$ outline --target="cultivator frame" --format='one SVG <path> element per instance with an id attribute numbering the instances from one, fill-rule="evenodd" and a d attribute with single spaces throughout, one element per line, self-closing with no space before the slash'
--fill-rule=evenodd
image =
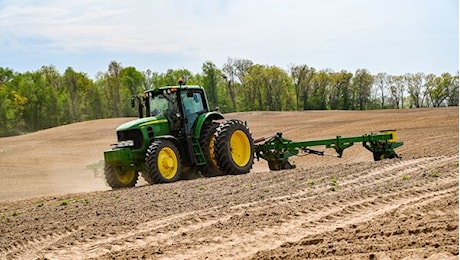
<path id="1" fill-rule="evenodd" d="M 281 131 L 268 138 L 260 138 L 254 141 L 255 145 L 255 155 L 258 160 L 261 158 L 267 160 L 270 170 L 278 170 L 295 168 L 295 166 L 289 162 L 289 157 L 298 155 L 301 150 L 306 154 L 327 155 L 322 151 L 314 150 L 308 147 L 321 146 L 325 146 L 325 148 L 332 148 L 338 153 L 334 156 L 341 158 L 344 150 L 354 145 L 354 143 L 361 143 L 368 150 L 373 153 L 374 160 L 377 161 L 384 159 L 400 158 L 400 156 L 393 150 L 403 145 L 403 142 L 396 142 L 396 130 L 385 130 L 377 134 L 372 133 L 360 136 L 350 137 L 345 137 L 337 136 L 336 138 L 319 140 L 303 141 L 296 142 L 289 139 L 284 138 Z"/>

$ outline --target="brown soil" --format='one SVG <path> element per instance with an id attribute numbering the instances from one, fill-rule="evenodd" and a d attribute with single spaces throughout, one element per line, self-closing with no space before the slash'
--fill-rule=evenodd
<path id="1" fill-rule="evenodd" d="M 346 150 L 343 158 L 311 155 L 293 158 L 298 169 L 270 172 L 265 161 L 256 162 L 250 174 L 197 179 L 161 185 L 147 185 L 140 180 L 137 187 L 112 191 L 104 183 L 101 173 L 102 154 L 116 138 L 114 129 L 131 118 L 109 119 L 72 124 L 21 136 L 0 139 L 0 259 L 84 259 L 88 258 L 107 259 L 145 258 L 150 259 L 299 259 L 311 258 L 334 259 L 459 259 L 458 201 L 458 107 L 452 108 L 372 111 L 255 112 L 227 114 L 226 118 L 236 118 L 247 121 L 255 139 L 282 131 L 285 137 L 295 140 L 304 140 L 359 135 L 386 129 L 398 129 L 398 139 L 405 145 L 397 150 L 403 158 L 373 162 L 371 154 L 358 144 Z"/>

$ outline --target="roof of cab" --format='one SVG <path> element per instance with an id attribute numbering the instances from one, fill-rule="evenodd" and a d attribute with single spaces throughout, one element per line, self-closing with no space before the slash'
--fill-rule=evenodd
<path id="1" fill-rule="evenodd" d="M 163 90 L 172 89 L 185 89 L 183 90 L 190 89 L 202 89 L 204 88 L 198 85 L 183 85 L 181 86 L 166 86 L 158 88 L 152 89 L 145 91 L 146 92 L 154 92 Z"/>

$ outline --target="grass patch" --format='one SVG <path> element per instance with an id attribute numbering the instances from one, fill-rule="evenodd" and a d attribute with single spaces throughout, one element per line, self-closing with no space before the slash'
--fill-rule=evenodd
<path id="1" fill-rule="evenodd" d="M 338 178 L 336 176 L 332 176 L 331 179 L 331 185 L 330 190 L 335 192 L 339 190 L 340 186 L 338 182 Z"/>
<path id="2" fill-rule="evenodd" d="M 441 174 L 438 172 L 432 172 L 428 174 L 428 177 L 436 178 L 440 177 Z"/>

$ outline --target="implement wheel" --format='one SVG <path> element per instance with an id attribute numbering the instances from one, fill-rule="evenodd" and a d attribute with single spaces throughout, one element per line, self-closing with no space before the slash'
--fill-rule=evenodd
<path id="1" fill-rule="evenodd" d="M 251 134 L 249 130 L 242 121 L 236 120 L 229 120 L 218 127 L 215 134 L 215 152 L 217 164 L 221 170 L 228 174 L 245 174 L 249 172 L 252 167 L 254 158 L 254 142 Z"/>
<path id="2" fill-rule="evenodd" d="M 374 152 L 373 155 L 374 161 L 378 161 L 386 159 L 390 159 L 399 158 L 399 157 L 396 153 L 392 152 Z"/>
<path id="3" fill-rule="evenodd" d="M 285 162 L 281 161 L 268 161 L 269 169 L 273 171 L 277 171 L 285 169 L 292 169 L 296 168 L 296 165 L 292 165 L 289 161 L 286 160 Z"/>
<path id="4" fill-rule="evenodd" d="M 181 162 L 180 155 L 178 149 L 174 143 L 168 140 L 155 140 L 149 147 L 147 151 L 146 158 L 146 170 L 143 174 L 144 179 L 150 184 L 157 183 L 164 183 L 173 182 L 179 180 L 181 175 L 180 173 L 181 166 Z"/>
<path id="5" fill-rule="evenodd" d="M 105 164 L 104 171 L 105 178 L 107 183 L 113 189 L 130 187 L 136 186 L 135 185 L 138 179 L 138 173 L 136 170 L 132 169 L 125 170 L 120 166 L 115 166 L 107 164 Z"/>
<path id="6" fill-rule="evenodd" d="M 205 156 L 207 163 L 205 166 L 200 167 L 201 174 L 206 177 L 222 176 L 221 175 L 225 174 L 218 168 L 215 153 L 215 137 L 214 135 L 219 124 L 214 122 L 210 122 L 205 124 L 204 124 L 201 131 L 200 138 L 199 142 L 202 150 Z"/>

